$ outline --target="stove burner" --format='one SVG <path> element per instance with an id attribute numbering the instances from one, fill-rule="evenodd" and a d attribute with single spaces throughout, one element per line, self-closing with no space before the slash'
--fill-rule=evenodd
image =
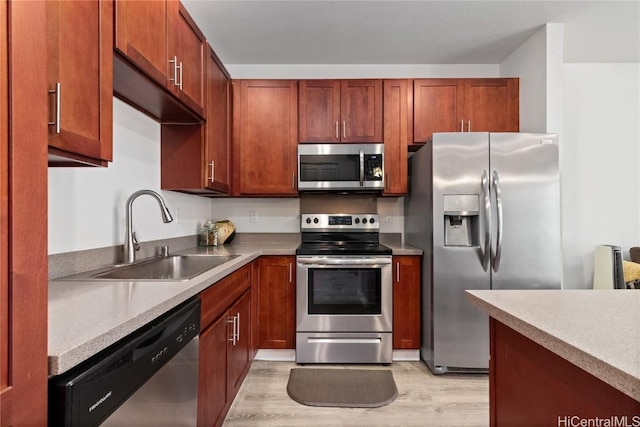
<path id="1" fill-rule="evenodd" d="M 391 249 L 379 243 L 379 227 L 378 216 L 374 214 L 303 214 L 301 220 L 302 242 L 296 251 L 296 255 L 391 255 Z"/>

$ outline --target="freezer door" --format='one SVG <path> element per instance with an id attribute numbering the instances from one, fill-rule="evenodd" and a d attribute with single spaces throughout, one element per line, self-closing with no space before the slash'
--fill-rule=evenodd
<path id="1" fill-rule="evenodd" d="M 488 185 L 483 190 L 482 179 L 488 184 L 489 168 L 488 133 L 445 133 L 433 135 L 433 275 L 429 288 L 432 295 L 433 309 L 432 321 L 433 341 L 433 361 L 426 361 L 434 372 L 455 371 L 459 369 L 488 369 L 489 345 L 488 318 L 484 313 L 467 302 L 464 293 L 467 289 L 490 289 L 490 270 L 482 267 L 485 256 L 486 226 L 488 219 L 485 210 L 485 198 Z"/>
<path id="2" fill-rule="evenodd" d="M 561 285 L 562 263 L 560 209 L 560 194 L 558 164 L 558 136 L 546 134 L 502 133 L 490 133 L 490 160 L 494 215 L 493 230 L 492 289 L 559 289 Z"/>

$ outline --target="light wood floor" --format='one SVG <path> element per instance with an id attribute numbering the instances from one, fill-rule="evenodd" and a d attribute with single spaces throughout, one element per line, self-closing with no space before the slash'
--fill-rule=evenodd
<path id="1" fill-rule="evenodd" d="M 301 405 L 288 397 L 286 390 L 290 369 L 298 366 L 291 362 L 254 361 L 250 370 L 226 418 L 223 427 L 254 426 L 302 426 L 306 427 L 317 426 L 422 426 L 485 426 L 489 424 L 488 394 L 488 375 L 455 375 L 433 376 L 422 362 L 396 362 L 390 366 L 349 366 L 358 369 L 392 369 L 398 390 L 398 398 L 389 405 L 378 408 L 326 408 Z M 312 365 L 313 368 L 332 367 L 324 365 Z"/>

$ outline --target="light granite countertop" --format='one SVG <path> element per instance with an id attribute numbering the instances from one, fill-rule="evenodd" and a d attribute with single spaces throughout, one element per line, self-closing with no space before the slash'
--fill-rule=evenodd
<path id="1" fill-rule="evenodd" d="M 636 290 L 471 290 L 465 292 L 468 300 L 485 311 L 492 317 L 636 400 L 640 401 L 640 292 Z"/>
<path id="2" fill-rule="evenodd" d="M 235 254 L 239 257 L 188 280 L 180 282 L 172 281 L 74 281 L 55 279 L 49 280 L 48 327 L 48 357 L 49 375 L 61 374 L 75 366 L 200 292 L 262 255 L 294 255 L 299 242 L 289 242 L 269 243 L 265 242 L 237 243 L 213 248 L 193 248 L 175 252 L 172 254 L 213 253 L 220 255 Z M 419 255 L 422 251 L 396 242 L 385 242 L 393 251 L 394 255 Z"/>

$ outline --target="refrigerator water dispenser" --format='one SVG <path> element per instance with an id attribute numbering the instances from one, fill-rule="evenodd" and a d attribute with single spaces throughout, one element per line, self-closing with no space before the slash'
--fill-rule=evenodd
<path id="1" fill-rule="evenodd" d="M 471 247 L 475 247 L 479 246 L 479 196 L 475 194 L 471 195 L 456 195 L 444 194 L 444 234 L 445 246 Z"/>

